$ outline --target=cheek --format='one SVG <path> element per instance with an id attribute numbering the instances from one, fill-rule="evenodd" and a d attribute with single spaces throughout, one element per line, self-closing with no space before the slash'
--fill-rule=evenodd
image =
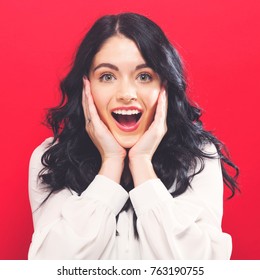
<path id="1" fill-rule="evenodd" d="M 94 84 L 93 83 L 90 87 L 94 102 L 97 110 L 100 117 L 104 122 L 105 114 L 107 112 L 106 108 L 107 109 L 109 102 L 109 95 L 107 91 L 105 95 L 103 91 L 99 86 L 97 86 Z"/>
<path id="2" fill-rule="evenodd" d="M 151 111 L 151 113 L 155 113 L 154 112 L 156 108 L 157 103 L 159 95 L 160 89 L 156 88 L 155 89 L 151 89 L 143 92 L 142 97 L 143 101 L 145 106 L 148 111 Z"/>

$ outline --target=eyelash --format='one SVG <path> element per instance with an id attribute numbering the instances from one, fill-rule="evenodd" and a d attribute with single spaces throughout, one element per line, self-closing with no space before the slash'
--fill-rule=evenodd
<path id="1" fill-rule="evenodd" d="M 111 82 L 111 78 L 110 80 L 106 80 L 104 79 L 108 77 L 116 79 L 113 74 L 109 73 L 105 73 L 103 74 L 99 77 L 99 80 L 102 82 Z"/>
<path id="2" fill-rule="evenodd" d="M 106 73 L 102 74 L 99 78 L 99 80 L 102 82 L 111 82 L 113 78 L 114 79 L 116 80 L 116 78 L 113 74 L 109 73 Z M 145 75 L 145 80 L 141 80 L 139 81 L 143 83 L 147 83 L 149 82 L 153 80 L 151 79 L 153 79 L 151 74 L 144 72 L 142 73 L 140 73 L 137 77 L 137 79 L 139 79 L 143 76 L 144 77 Z M 109 76 L 109 80 L 105 80 L 108 78 Z"/>
<path id="3" fill-rule="evenodd" d="M 145 73 L 140 73 L 137 78 L 141 78 L 139 77 L 144 76 L 146 77 L 146 80 L 145 81 L 141 81 L 141 82 L 145 82 L 143 83 L 152 81 L 152 78 L 151 74 L 147 73 L 143 72 Z M 148 81 L 147 79 L 148 77 Z"/>

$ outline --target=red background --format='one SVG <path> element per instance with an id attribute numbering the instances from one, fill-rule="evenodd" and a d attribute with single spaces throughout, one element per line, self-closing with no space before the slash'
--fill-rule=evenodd
<path id="1" fill-rule="evenodd" d="M 28 163 L 32 150 L 51 134 L 41 123 L 45 108 L 56 105 L 59 94 L 58 87 L 59 81 L 68 70 L 76 47 L 94 20 L 107 13 L 115 13 L 127 11 L 142 13 L 158 23 L 177 47 L 183 58 L 188 72 L 191 97 L 204 109 L 204 120 L 206 128 L 213 131 L 229 148 L 232 158 L 241 169 L 240 185 L 243 193 L 224 203 L 223 229 L 233 236 L 233 250 L 232 259 L 260 259 L 260 228 L 259 209 L 260 193 L 258 180 L 259 158 L 259 108 L 260 80 L 259 76 L 260 48 L 260 13 L 260 5 L 258 0 L 202 0 L 198 1 L 188 0 L 177 1 L 172 0 L 148 1 L 119 0 L 115 1 L 98 1 L 76 0 L 72 1 L 56 0 L 34 1 L 7 0 L 0 3 L 0 62 L 1 80 L 0 84 L 1 116 L 1 168 L 0 185 L 1 189 L 0 202 L 0 259 L 26 259 L 31 236 L 33 230 L 27 190 L 28 170 Z"/>

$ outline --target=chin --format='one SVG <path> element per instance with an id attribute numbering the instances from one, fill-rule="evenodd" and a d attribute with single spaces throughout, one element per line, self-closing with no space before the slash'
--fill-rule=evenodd
<path id="1" fill-rule="evenodd" d="M 141 136 L 130 136 L 132 135 L 127 136 L 123 136 L 123 137 L 118 135 L 116 136 L 115 137 L 117 141 L 120 145 L 121 146 L 126 149 L 129 149 L 133 147 L 138 141 L 140 137 Z"/>
<path id="2" fill-rule="evenodd" d="M 120 143 L 121 146 L 126 149 L 130 149 L 136 144 L 134 143 L 121 143 L 123 144 Z"/>

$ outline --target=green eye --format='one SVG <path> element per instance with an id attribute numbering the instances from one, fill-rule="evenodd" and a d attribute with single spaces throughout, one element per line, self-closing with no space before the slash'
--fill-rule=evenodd
<path id="1" fill-rule="evenodd" d="M 112 74 L 107 73 L 102 75 L 101 75 L 99 79 L 100 81 L 109 82 L 113 81 L 115 78 Z"/>
<path id="2" fill-rule="evenodd" d="M 142 82 L 148 82 L 152 80 L 152 76 L 150 74 L 146 73 L 141 73 L 138 77 L 138 79 Z"/>

